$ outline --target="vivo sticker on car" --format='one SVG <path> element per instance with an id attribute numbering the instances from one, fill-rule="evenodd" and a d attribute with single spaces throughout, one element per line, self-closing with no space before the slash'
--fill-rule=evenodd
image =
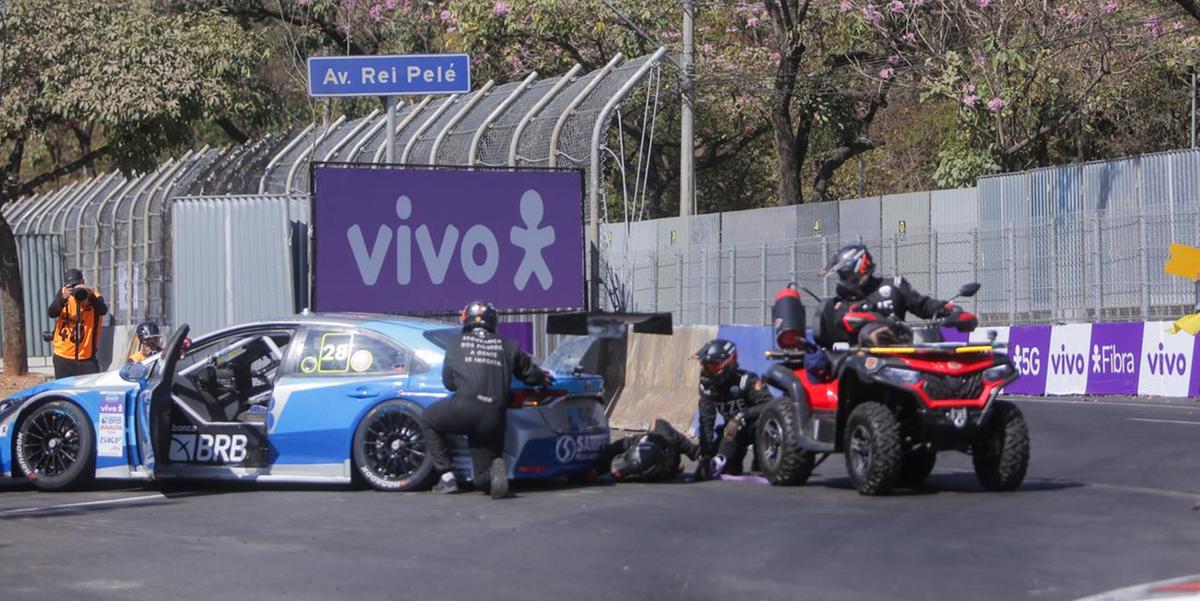
<path id="1" fill-rule="evenodd" d="M 176 434 L 171 435 L 169 460 L 176 462 L 222 464 L 238 464 L 247 458 L 248 437 L 242 434 Z"/>
<path id="2" fill-rule="evenodd" d="M 97 457 L 124 457 L 126 442 L 126 424 L 124 399 L 122 395 L 106 395 L 99 407 L 97 434 Z"/>

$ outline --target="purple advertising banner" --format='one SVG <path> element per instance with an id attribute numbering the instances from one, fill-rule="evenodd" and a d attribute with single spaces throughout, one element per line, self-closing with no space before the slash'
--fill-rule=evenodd
<path id="1" fill-rule="evenodd" d="M 532 322 L 501 322 L 497 324 L 497 333 L 500 337 L 510 339 L 516 341 L 521 349 L 529 354 L 534 354 L 533 341 L 533 326 Z"/>
<path id="2" fill-rule="evenodd" d="M 1014 326 L 1009 331 L 1009 355 L 1020 374 L 1020 378 L 1004 388 L 1006 393 L 1021 394 L 1044 394 L 1047 376 L 1051 330 L 1051 326 Z"/>
<path id="3" fill-rule="evenodd" d="M 314 276 L 313 305 L 315 310 L 397 313 L 452 312 L 477 299 L 489 300 L 499 309 L 581 309 L 584 298 L 584 252 L 582 210 L 582 173 L 575 171 L 485 171 L 372 168 L 328 165 L 315 167 L 313 179 Z"/>
<path id="4" fill-rule="evenodd" d="M 1138 391 L 1139 368 L 1143 335 L 1143 323 L 1100 323 L 1091 326 L 1091 346 L 1088 359 L 1089 371 L 1086 388 L 1087 394 L 1123 394 L 1136 395 Z"/>

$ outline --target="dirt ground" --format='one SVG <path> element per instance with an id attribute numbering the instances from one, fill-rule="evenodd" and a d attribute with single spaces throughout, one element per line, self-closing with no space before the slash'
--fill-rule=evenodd
<path id="1" fill-rule="evenodd" d="M 11 393 L 39 384 L 52 378 L 48 376 L 39 374 L 28 374 L 28 375 L 16 377 L 5 375 L 0 375 L 0 398 L 8 397 Z"/>

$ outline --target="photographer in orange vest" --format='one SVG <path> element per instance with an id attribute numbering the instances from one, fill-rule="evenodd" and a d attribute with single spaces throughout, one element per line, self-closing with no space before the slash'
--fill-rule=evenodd
<path id="1" fill-rule="evenodd" d="M 98 373 L 100 368 L 96 353 L 102 325 L 102 317 L 107 314 L 108 308 L 99 290 L 86 286 L 81 270 L 73 268 L 65 270 L 63 286 L 48 310 L 48 315 L 56 320 L 53 341 L 54 352 L 53 363 L 56 378 L 60 378 Z"/>

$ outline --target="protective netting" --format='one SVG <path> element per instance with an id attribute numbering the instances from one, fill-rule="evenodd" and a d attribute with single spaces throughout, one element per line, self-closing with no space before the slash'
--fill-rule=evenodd
<path id="1" fill-rule="evenodd" d="M 550 135 L 566 107 L 578 98 L 578 108 L 564 118 L 557 153 L 562 166 L 589 168 L 588 152 L 602 153 L 602 148 L 589 149 L 595 121 L 607 118 L 601 111 L 629 79 L 645 74 L 641 67 L 662 54 L 619 64 L 612 71 L 575 78 L 555 90 L 561 78 L 510 82 L 468 94 L 399 104 L 395 118 L 396 131 L 388 132 L 383 110 L 366 116 L 338 119 L 228 147 L 202 149 L 163 163 L 145 174 L 106 173 L 11 202 L 1 211 L 19 237 L 54 236 L 55 244 L 35 247 L 54 250 L 56 264 L 83 269 L 86 278 L 106 292 L 111 309 L 110 320 L 117 324 L 150 319 L 172 324 L 172 202 L 182 196 L 218 197 L 245 194 L 307 194 L 312 161 L 383 162 L 386 136 L 394 136 L 397 162 L 407 148 L 409 163 L 428 164 L 431 158 L 439 165 L 469 165 L 472 143 L 476 143 L 476 165 L 500 167 L 515 159 L 517 166 L 547 165 L 550 155 Z M 517 158 L 511 153 L 513 135 L 526 116 L 531 117 L 521 134 Z M 529 112 L 543 99 L 550 101 L 533 116 Z M 584 96 L 580 93 L 594 80 L 599 83 Z"/>
<path id="2" fill-rule="evenodd" d="M 434 157 L 433 164 L 465 165 L 470 162 L 469 154 L 472 142 L 481 128 L 485 126 L 485 120 L 504 102 L 521 89 L 522 82 L 514 82 L 494 87 L 476 103 L 474 107 L 459 118 L 458 122 L 450 129 L 445 132 L 436 157 Z"/>

